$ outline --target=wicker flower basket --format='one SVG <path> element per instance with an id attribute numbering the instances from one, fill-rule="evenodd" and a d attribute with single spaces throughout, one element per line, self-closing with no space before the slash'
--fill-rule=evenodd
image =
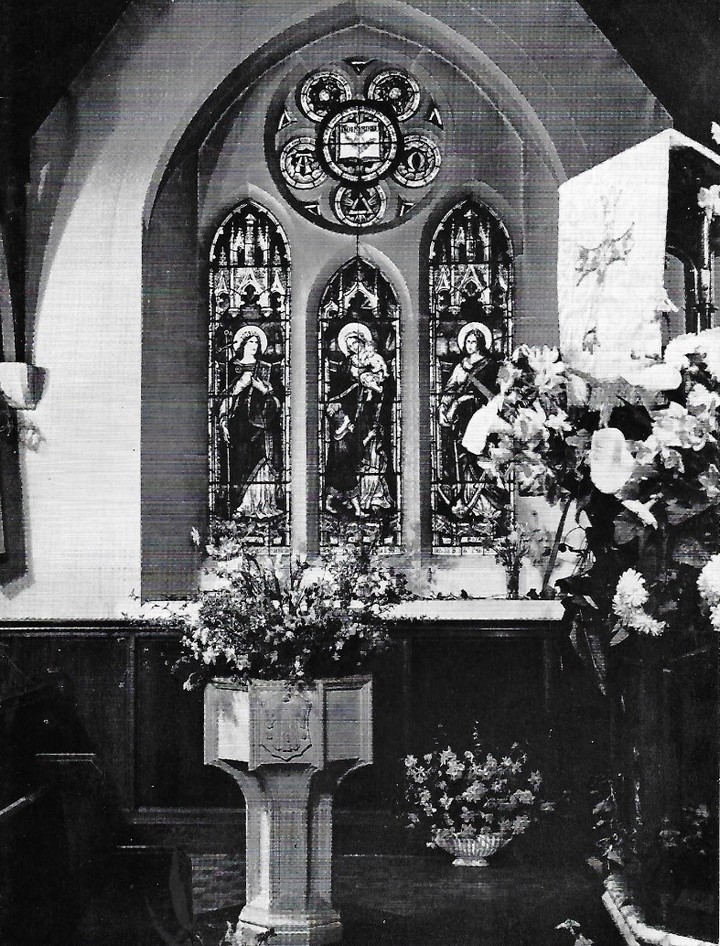
<path id="1" fill-rule="evenodd" d="M 487 858 L 494 854 L 508 843 L 510 839 L 500 834 L 493 834 L 489 835 L 479 835 L 473 838 L 462 838 L 455 836 L 438 836 L 435 840 L 436 845 L 454 856 L 453 865 L 465 867 L 484 867 L 488 866 Z"/>

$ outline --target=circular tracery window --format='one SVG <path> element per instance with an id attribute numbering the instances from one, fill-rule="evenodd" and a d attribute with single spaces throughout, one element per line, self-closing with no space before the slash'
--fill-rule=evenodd
<path id="1" fill-rule="evenodd" d="M 286 97 L 280 118 L 273 129 L 274 156 L 282 184 L 291 202 L 314 222 L 332 229 L 354 230 L 387 227 L 396 224 L 420 202 L 442 168 L 443 120 L 433 99 L 410 73 L 369 61 L 350 60 L 309 74 Z"/>

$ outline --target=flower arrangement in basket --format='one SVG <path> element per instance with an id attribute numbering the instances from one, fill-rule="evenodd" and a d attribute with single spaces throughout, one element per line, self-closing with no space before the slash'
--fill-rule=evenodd
<path id="1" fill-rule="evenodd" d="M 502 755 L 487 750 L 475 729 L 470 749 L 458 752 L 449 747 L 431 751 L 420 758 L 410 755 L 405 758 L 405 797 L 409 828 L 424 832 L 429 848 L 441 847 L 456 855 L 456 864 L 484 867 L 484 860 L 514 837 L 522 834 L 543 815 L 554 811 L 554 803 L 544 798 L 541 792 L 543 780 L 540 771 L 528 771 L 528 758 L 518 743 L 514 743 L 507 754 Z"/>
<path id="2" fill-rule="evenodd" d="M 270 560 L 246 549 L 219 524 L 206 551 L 217 562 L 214 587 L 199 592 L 184 616 L 183 653 L 175 669 L 192 669 L 185 686 L 187 690 L 220 676 L 242 683 L 252 679 L 283 680 L 297 686 L 321 677 L 342 677 L 365 671 L 373 657 L 386 649 L 390 640 L 382 615 L 387 607 L 409 597 L 404 576 L 395 572 L 368 548 L 349 544 L 322 554 L 314 565 L 301 558 Z"/>

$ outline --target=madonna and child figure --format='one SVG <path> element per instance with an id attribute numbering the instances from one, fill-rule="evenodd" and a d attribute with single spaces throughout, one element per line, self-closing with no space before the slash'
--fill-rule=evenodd
<path id="1" fill-rule="evenodd" d="M 387 362 L 377 350 L 370 328 L 362 322 L 349 322 L 340 329 L 337 341 L 338 347 L 344 358 L 333 375 L 326 410 L 328 441 L 325 475 L 325 509 L 331 513 L 339 513 L 343 508 L 360 518 L 366 518 L 379 511 L 391 509 L 394 504 L 387 482 L 388 456 L 386 441 L 385 416 L 391 393 L 389 387 L 391 380 Z"/>
<path id="2" fill-rule="evenodd" d="M 232 513 L 236 517 L 265 520 L 281 515 L 283 511 L 278 504 L 280 493 L 279 487 L 282 469 L 282 390 L 274 375 L 274 366 L 260 357 L 267 350 L 268 340 L 262 329 L 256 326 L 245 326 L 236 333 L 233 340 L 233 358 L 230 364 L 232 380 L 221 398 L 218 416 L 219 427 L 227 448 Z"/>

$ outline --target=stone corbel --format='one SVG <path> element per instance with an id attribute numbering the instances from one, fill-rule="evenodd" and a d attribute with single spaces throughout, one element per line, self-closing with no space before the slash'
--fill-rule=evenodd
<path id="1" fill-rule="evenodd" d="M 46 374 L 45 369 L 23 362 L 0 362 L 0 391 L 10 407 L 20 410 L 33 410 L 37 405 L 42 395 Z"/>
<path id="2" fill-rule="evenodd" d="M 19 410 L 33 410 L 41 398 L 45 377 L 45 370 L 36 366 L 17 359 L 20 354 L 16 334 L 16 315 L 13 310 L 13 303 L 8 273 L 7 256 L 4 233 L 0 225 L 0 339 L 5 360 L 0 362 L 0 391 L 10 407 Z"/>

